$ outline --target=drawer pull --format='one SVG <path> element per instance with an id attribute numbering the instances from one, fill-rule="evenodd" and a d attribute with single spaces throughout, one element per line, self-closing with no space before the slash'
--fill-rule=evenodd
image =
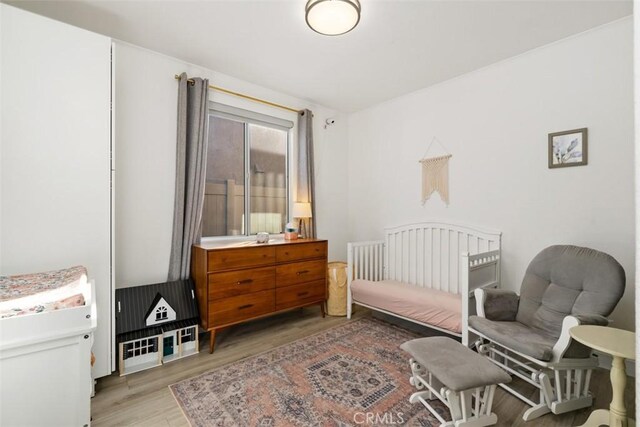
<path id="1" fill-rule="evenodd" d="M 299 271 L 295 274 L 300 275 L 309 273 L 309 270 L 301 270 L 303 271 Z"/>
<path id="2" fill-rule="evenodd" d="M 248 304 L 246 305 L 240 306 L 239 305 L 238 310 L 241 310 L 249 308 L 253 306 L 253 304 Z"/>
<path id="3" fill-rule="evenodd" d="M 307 291 L 303 292 L 300 292 L 296 295 L 299 297 L 301 297 L 309 294 L 309 292 Z"/>
<path id="4" fill-rule="evenodd" d="M 245 280 L 241 280 L 237 282 L 237 285 L 248 284 L 252 283 L 253 281 L 253 279 L 243 279 Z"/>

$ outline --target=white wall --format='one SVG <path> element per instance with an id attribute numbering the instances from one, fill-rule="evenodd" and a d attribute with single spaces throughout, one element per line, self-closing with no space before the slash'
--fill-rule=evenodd
<path id="1" fill-rule="evenodd" d="M 2 4 L 1 38 L 2 70 L 0 109 L 3 125 L 0 135 L 1 164 L 0 175 L 1 198 L 0 245 L 1 251 L 0 274 L 32 273 L 83 265 L 87 268 L 90 279 L 95 281 L 98 322 L 93 351 L 96 356 L 94 375 L 100 377 L 110 373 L 111 304 L 110 227 L 110 39 L 103 36 Z"/>
<path id="2" fill-rule="evenodd" d="M 444 219 L 498 229 L 503 232 L 503 286 L 517 291 L 528 263 L 538 251 L 551 244 L 573 244 L 587 246 L 610 253 L 624 266 L 628 278 L 625 296 L 614 313 L 615 327 L 634 329 L 634 249 L 632 19 L 621 20 L 443 83 L 387 102 L 351 115 L 349 119 L 349 240 L 381 238 L 383 227 L 431 219 Z M 450 165 L 450 207 L 445 207 L 437 194 L 422 207 L 420 202 L 421 180 L 419 160 L 435 135 L 453 155 Z M 589 127 L 589 166 L 551 170 L 547 168 L 547 133 Z"/>
<path id="3" fill-rule="evenodd" d="M 345 259 L 347 238 L 346 187 L 346 118 L 338 115 L 334 111 L 209 70 L 192 65 L 180 60 L 127 44 L 116 42 L 114 48 L 115 74 L 116 212 L 115 217 L 116 243 L 116 287 L 124 287 L 166 281 L 171 241 L 174 193 L 177 83 L 173 76 L 184 71 L 189 75 L 209 78 L 211 84 L 297 108 L 310 108 L 314 113 L 318 237 L 329 239 L 329 255 L 331 259 Z M 210 91 L 210 100 L 297 121 L 296 114 L 244 100 L 215 91 Z M 336 117 L 338 123 L 324 130 L 323 123 L 327 117 Z"/>
<path id="4" fill-rule="evenodd" d="M 635 281 L 636 287 L 640 281 L 640 239 L 638 239 L 638 228 L 640 228 L 640 144 L 640 42 L 640 12 L 639 8 L 640 2 L 636 0 L 634 4 L 634 12 L 633 16 L 634 24 L 634 63 L 635 67 L 634 71 L 635 105 L 635 165 L 635 180 L 636 188 L 635 197 L 636 219 L 636 274 Z M 640 340 L 637 339 L 638 331 L 640 331 L 640 317 L 636 315 L 636 354 L 640 353 Z M 640 412 L 640 394 L 636 392 L 636 420 Z M 636 293 L 636 299 L 635 303 L 636 313 L 640 307 L 640 295 Z M 640 372 L 640 358 L 636 358 L 636 365 L 635 372 Z M 640 376 L 635 377 L 636 390 L 640 389 Z"/>

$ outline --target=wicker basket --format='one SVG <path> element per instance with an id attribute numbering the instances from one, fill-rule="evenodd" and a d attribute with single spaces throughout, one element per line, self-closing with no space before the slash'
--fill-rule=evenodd
<path id="1" fill-rule="evenodd" d="M 346 316 L 347 282 L 347 264 L 343 262 L 330 262 L 328 265 L 329 291 L 329 296 L 327 302 L 327 313 L 332 316 Z"/>

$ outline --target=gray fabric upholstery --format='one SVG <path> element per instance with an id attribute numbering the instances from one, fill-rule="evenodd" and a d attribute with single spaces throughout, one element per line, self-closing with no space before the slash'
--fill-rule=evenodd
<path id="1" fill-rule="evenodd" d="M 516 321 L 494 321 L 484 318 L 476 316 L 470 316 L 469 321 L 470 326 L 490 339 L 504 346 L 532 357 L 544 361 L 550 361 L 552 357 L 552 349 L 558 339 L 547 335 L 535 329 Z"/>
<path id="2" fill-rule="evenodd" d="M 558 338 L 548 336 L 535 329 L 522 324 L 516 321 L 494 321 L 476 316 L 470 316 L 469 325 L 489 338 L 507 347 L 543 361 L 550 361 L 552 357 L 552 350 Z M 573 340 L 564 355 L 565 358 L 585 358 L 591 356 L 591 348 Z M 581 324 L 594 325 L 599 325 L 604 326 L 608 324 L 608 320 L 601 316 L 596 316 L 576 315 Z"/>
<path id="3" fill-rule="evenodd" d="M 451 390 L 460 391 L 483 386 L 501 383 L 507 383 L 511 381 L 511 376 L 484 357 L 474 352 L 451 338 L 443 337 L 428 337 L 412 340 L 404 343 L 399 347 L 409 353 L 415 361 L 432 373 L 441 383 Z"/>
<path id="4" fill-rule="evenodd" d="M 487 319 L 499 321 L 514 321 L 517 314 L 519 302 L 519 297 L 515 292 L 501 289 L 484 289 L 484 293 L 486 297 L 484 304 L 485 316 Z"/>
<path id="5" fill-rule="evenodd" d="M 589 248 L 557 245 L 546 248 L 533 259 L 526 271 L 521 288 L 519 309 L 516 318 L 518 322 L 530 326 L 557 339 L 560 335 L 562 322 L 566 315 L 582 314 L 607 316 L 611 313 L 622 296 L 625 286 L 625 273 L 620 264 L 612 257 L 606 254 Z"/>
<path id="6" fill-rule="evenodd" d="M 543 361 L 549 361 L 552 357 L 551 351 L 561 333 L 563 320 L 568 314 L 577 317 L 581 324 L 608 325 L 606 317 L 611 313 L 622 296 L 625 286 L 625 273 L 620 264 L 612 257 L 606 254 L 589 248 L 557 245 L 546 248 L 535 257 L 528 267 L 523 280 L 515 321 L 494 321 L 490 320 L 510 320 L 503 310 L 507 311 L 513 307 L 513 303 L 497 302 L 502 297 L 495 293 L 490 304 L 490 296 L 494 291 L 488 293 L 485 308 L 486 319 L 475 316 L 470 317 L 468 325 L 500 344 Z M 582 344 L 572 341 L 564 356 L 566 358 L 588 358 L 592 351 Z M 488 316 L 487 309 L 491 312 L 493 317 Z"/>

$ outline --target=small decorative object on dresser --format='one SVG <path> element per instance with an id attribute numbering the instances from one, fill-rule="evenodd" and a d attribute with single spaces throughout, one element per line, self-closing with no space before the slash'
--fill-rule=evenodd
<path id="1" fill-rule="evenodd" d="M 587 165 L 588 161 L 588 128 L 581 128 L 562 132 L 550 133 L 548 137 L 548 168 L 554 168 Z"/>
<path id="2" fill-rule="evenodd" d="M 284 238 L 289 241 L 298 239 L 298 229 L 292 224 L 294 223 L 287 223 L 285 227 L 285 231 Z"/>
<path id="3" fill-rule="evenodd" d="M 191 273 L 196 285 L 197 298 L 199 306 L 201 327 L 210 332 L 210 353 L 214 350 L 216 331 L 250 320 L 295 308 L 319 304 L 324 318 L 324 305 L 326 298 L 327 262 L 327 240 L 306 239 L 293 241 L 275 240 L 265 244 L 258 244 L 254 242 L 244 242 L 228 244 L 202 244 L 193 246 Z"/>

